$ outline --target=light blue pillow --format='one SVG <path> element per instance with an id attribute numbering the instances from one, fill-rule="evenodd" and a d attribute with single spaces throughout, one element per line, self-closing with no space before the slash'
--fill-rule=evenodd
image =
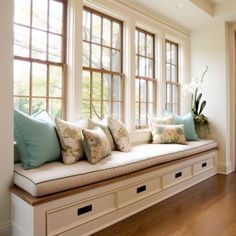
<path id="1" fill-rule="evenodd" d="M 185 136 L 187 141 L 194 141 L 198 140 L 198 137 L 196 133 L 195 128 L 193 117 L 191 112 L 189 112 L 182 116 L 177 116 L 179 115 L 174 114 L 174 121 L 176 125 L 184 124 L 184 128 Z"/>
<path id="2" fill-rule="evenodd" d="M 57 160 L 60 156 L 60 146 L 55 129 L 54 125 L 48 114 L 44 111 L 40 112 L 33 116 L 29 116 L 15 109 L 14 112 L 14 136 L 20 155 L 20 159 L 25 169 L 30 169 L 38 167 L 44 163 Z"/>

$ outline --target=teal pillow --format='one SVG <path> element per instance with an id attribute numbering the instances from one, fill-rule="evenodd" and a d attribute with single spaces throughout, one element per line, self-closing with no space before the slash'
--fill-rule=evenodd
<path id="1" fill-rule="evenodd" d="M 182 116 L 174 115 L 174 121 L 176 125 L 180 125 L 182 124 L 184 125 L 184 129 L 185 135 L 187 141 L 194 141 L 198 140 L 198 137 L 195 131 L 195 127 L 193 117 L 191 112 L 189 112 Z"/>
<path id="2" fill-rule="evenodd" d="M 57 160 L 60 156 L 60 147 L 54 125 L 48 114 L 44 111 L 41 112 L 33 116 L 29 116 L 15 109 L 14 112 L 14 136 L 20 155 L 20 159 L 25 169 L 30 169 L 38 167 L 44 163 Z"/>

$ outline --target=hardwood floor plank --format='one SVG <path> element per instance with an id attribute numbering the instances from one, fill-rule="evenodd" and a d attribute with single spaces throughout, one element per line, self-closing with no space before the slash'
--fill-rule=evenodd
<path id="1" fill-rule="evenodd" d="M 178 194 L 155 205 L 128 218 L 93 235 L 96 236 L 147 236 L 227 236 L 236 236 L 236 173 L 234 172 L 227 176 L 221 175 L 217 175 L 206 180 Z"/>

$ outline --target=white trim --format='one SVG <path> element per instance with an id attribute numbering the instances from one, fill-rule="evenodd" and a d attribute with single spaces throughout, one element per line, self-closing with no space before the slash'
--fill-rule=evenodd
<path id="1" fill-rule="evenodd" d="M 10 236 L 11 234 L 11 222 L 6 222 L 0 225 L 0 235 L 3 236 Z"/>
<path id="2" fill-rule="evenodd" d="M 232 171 L 233 173 L 233 169 L 231 163 L 232 162 L 226 162 L 228 163 L 222 162 L 217 162 L 217 173 L 227 175 L 231 173 Z"/>

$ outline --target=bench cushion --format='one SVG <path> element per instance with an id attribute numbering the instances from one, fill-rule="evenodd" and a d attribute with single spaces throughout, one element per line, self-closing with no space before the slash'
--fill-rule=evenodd
<path id="1" fill-rule="evenodd" d="M 134 146 L 132 147 L 131 151 L 126 153 L 117 151 L 113 151 L 111 156 L 106 157 L 95 165 L 92 165 L 85 160 L 82 160 L 70 166 L 66 165 L 61 162 L 54 162 L 45 164 L 39 168 L 28 170 L 24 170 L 21 163 L 15 164 L 14 179 L 14 183 L 21 188 L 28 192 L 32 195 L 38 197 L 86 185 L 104 180 L 123 175 L 163 163 L 165 163 L 207 151 L 217 147 L 217 142 L 210 140 L 200 140 L 198 141 L 192 141 L 187 143 L 187 145 L 171 144 L 145 144 Z"/>

